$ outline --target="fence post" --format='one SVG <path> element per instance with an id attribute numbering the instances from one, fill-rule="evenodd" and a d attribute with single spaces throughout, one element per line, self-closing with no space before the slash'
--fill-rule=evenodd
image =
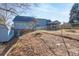
<path id="1" fill-rule="evenodd" d="M 65 46 L 66 50 L 68 54 L 69 57 L 70 55 L 70 54 L 67 47 L 66 43 L 63 37 L 63 28 L 61 24 L 61 34 L 62 40 Z"/>

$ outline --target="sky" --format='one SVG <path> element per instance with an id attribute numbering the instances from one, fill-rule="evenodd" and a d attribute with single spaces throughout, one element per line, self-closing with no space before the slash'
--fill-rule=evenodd
<path id="1" fill-rule="evenodd" d="M 27 10 L 29 11 L 25 14 L 22 15 L 32 16 L 38 18 L 50 19 L 52 21 L 57 20 L 63 23 L 64 22 L 68 22 L 69 20 L 70 15 L 69 14 L 71 9 L 73 5 L 73 3 L 39 3 L 38 6 L 31 6 L 32 10 Z"/>

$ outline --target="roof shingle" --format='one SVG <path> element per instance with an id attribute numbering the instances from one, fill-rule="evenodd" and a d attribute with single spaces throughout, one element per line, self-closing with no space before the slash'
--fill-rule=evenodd
<path id="1" fill-rule="evenodd" d="M 28 21 L 26 22 L 32 21 L 36 18 L 32 17 L 26 16 L 16 16 L 13 21 L 15 22 L 16 21 Z"/>

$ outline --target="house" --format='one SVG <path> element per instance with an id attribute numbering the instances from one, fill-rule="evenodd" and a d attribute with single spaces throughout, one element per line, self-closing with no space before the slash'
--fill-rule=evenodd
<path id="1" fill-rule="evenodd" d="M 35 26 L 35 24 L 36 22 L 34 17 L 24 16 L 16 16 L 13 21 L 14 23 L 14 30 L 16 35 L 19 35 L 23 32 L 21 31 L 34 30 Z"/>
<path id="2" fill-rule="evenodd" d="M 29 29 L 27 30 L 32 29 L 33 29 L 33 26 L 35 22 L 34 18 L 35 19 L 34 17 L 24 16 L 16 16 L 13 21 L 14 23 L 14 29 L 19 29 L 17 30 L 25 29 Z"/>
<path id="3" fill-rule="evenodd" d="M 71 29 L 72 27 L 73 26 L 69 23 L 65 22 L 61 25 L 62 28 L 67 29 Z"/>
<path id="4" fill-rule="evenodd" d="M 11 28 L 10 28 L 7 26 L 3 24 L 0 24 L 0 42 L 6 42 L 10 40 L 14 35 L 14 30 Z"/>
<path id="5" fill-rule="evenodd" d="M 51 20 L 47 20 L 47 30 L 51 29 L 50 28 L 50 24 L 52 21 Z"/>
<path id="6" fill-rule="evenodd" d="M 36 18 L 36 29 L 47 29 L 47 27 L 48 19 Z"/>
<path id="7" fill-rule="evenodd" d="M 60 29 L 60 24 L 62 24 L 58 21 L 56 20 L 48 23 L 48 30 L 56 30 Z"/>

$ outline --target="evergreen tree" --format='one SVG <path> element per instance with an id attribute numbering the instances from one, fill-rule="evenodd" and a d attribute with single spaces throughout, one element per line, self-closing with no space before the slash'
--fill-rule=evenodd
<path id="1" fill-rule="evenodd" d="M 72 26 L 79 26 L 79 3 L 75 3 L 72 8 L 70 12 L 70 17 L 69 24 L 70 22 Z"/>

